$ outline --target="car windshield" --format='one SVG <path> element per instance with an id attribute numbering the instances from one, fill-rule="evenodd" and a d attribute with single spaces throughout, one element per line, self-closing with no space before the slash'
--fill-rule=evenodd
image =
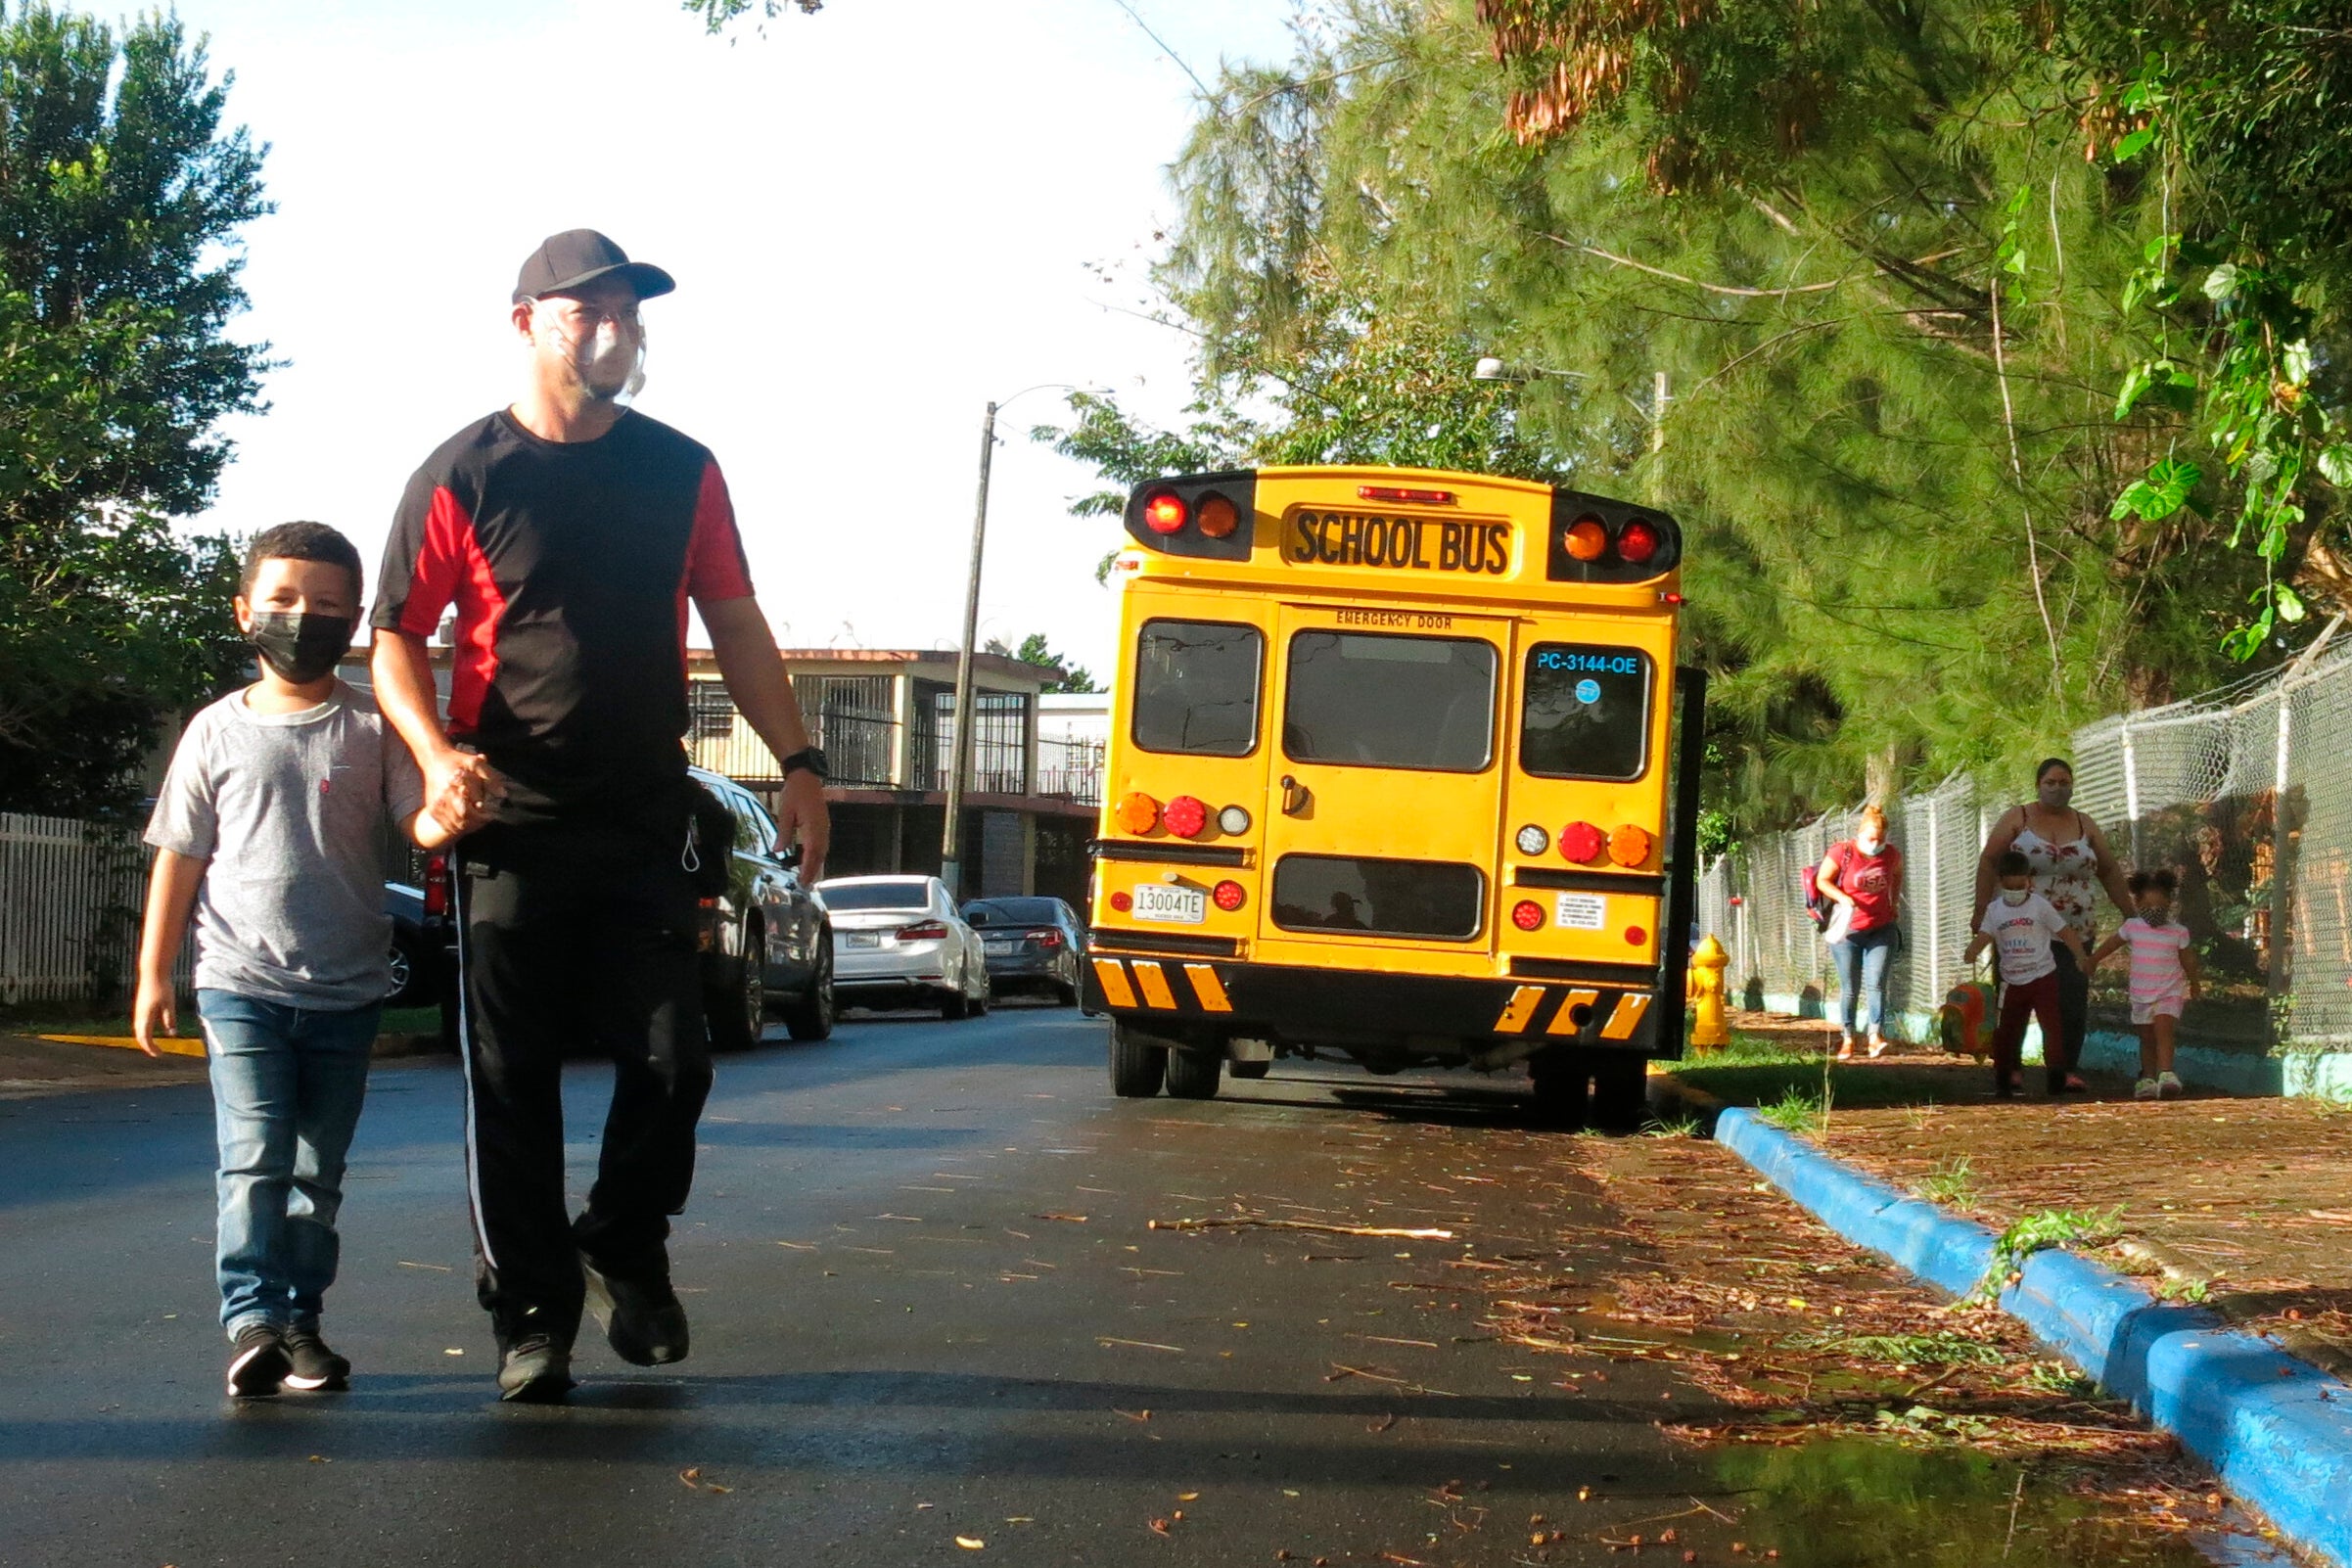
<path id="1" fill-rule="evenodd" d="M 840 911 L 919 909 L 926 906 L 928 899 L 926 883 L 917 880 L 868 883 L 823 883 L 817 888 L 829 909 Z"/>
<path id="2" fill-rule="evenodd" d="M 1059 922 L 1059 908 L 1056 900 L 1031 898 L 985 900 L 979 900 L 965 906 L 964 916 L 975 927 L 987 925 L 1051 925 Z"/>

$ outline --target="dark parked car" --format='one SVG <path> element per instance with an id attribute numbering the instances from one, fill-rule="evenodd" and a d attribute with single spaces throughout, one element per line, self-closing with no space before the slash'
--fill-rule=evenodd
<path id="1" fill-rule="evenodd" d="M 818 1040 L 829 1037 L 836 1018 L 833 943 L 828 917 L 821 900 L 802 884 L 794 861 L 775 853 L 776 823 L 752 794 L 724 776 L 697 768 L 691 775 L 735 820 L 727 893 L 702 900 L 706 1000 L 709 1034 L 715 1050 L 748 1049 L 757 1043 L 769 1011 L 779 1014 L 794 1040 Z"/>
<path id="2" fill-rule="evenodd" d="M 962 907 L 965 920 L 981 935 L 991 988 L 995 993 L 1036 992 L 1053 995 L 1064 1005 L 1076 1005 L 1080 995 L 1080 956 L 1084 945 L 1082 931 L 1073 909 L 1057 898 L 1010 897 L 973 900 Z"/>
<path id="3" fill-rule="evenodd" d="M 441 1010 L 441 1038 L 445 1048 L 456 1048 L 458 961 L 456 925 L 451 917 L 448 859 L 438 853 L 426 858 L 423 887 L 387 880 L 383 906 L 394 925 L 390 959 L 392 987 L 384 1003 L 388 1009 L 438 1006 Z"/>

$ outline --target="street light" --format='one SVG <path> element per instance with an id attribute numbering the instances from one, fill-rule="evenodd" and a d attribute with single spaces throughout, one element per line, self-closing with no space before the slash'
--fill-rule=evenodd
<path id="1" fill-rule="evenodd" d="M 1531 366 L 1510 367 L 1499 356 L 1480 356 L 1473 366 L 1472 378 L 1479 381 L 1522 383 L 1539 379 L 1591 380 L 1589 373 Z M 1661 370 L 1654 374 L 1653 404 L 1646 410 L 1628 395 L 1625 400 L 1648 423 L 1650 430 L 1650 450 L 1654 453 L 1663 449 L 1665 412 L 1671 399 L 1668 373 Z"/>
<path id="2" fill-rule="evenodd" d="M 1027 393 L 1046 390 L 1100 392 L 1101 388 L 1079 388 L 1071 384 L 1050 383 L 1029 386 L 1005 398 L 986 403 L 975 516 L 969 560 L 966 603 L 956 680 L 945 821 L 943 830 L 941 878 L 951 898 L 960 899 L 959 828 L 967 767 L 971 753 L 971 713 L 973 697 L 973 675 L 995 418 L 999 409 Z"/>

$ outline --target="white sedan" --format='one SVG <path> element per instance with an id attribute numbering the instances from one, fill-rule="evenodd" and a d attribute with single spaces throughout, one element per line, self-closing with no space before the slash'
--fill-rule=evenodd
<path id="1" fill-rule="evenodd" d="M 982 940 L 964 920 L 943 882 L 934 876 L 853 876 L 823 881 L 814 888 L 829 913 L 835 950 L 834 987 L 844 1006 L 936 1005 L 948 1020 L 984 1015 L 989 1007 L 990 988 Z"/>

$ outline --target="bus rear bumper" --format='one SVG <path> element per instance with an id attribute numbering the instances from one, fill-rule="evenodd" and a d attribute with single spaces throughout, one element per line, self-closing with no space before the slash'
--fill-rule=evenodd
<path id="1" fill-rule="evenodd" d="M 1149 1031 L 1205 1044 L 1234 1038 L 1266 1039 L 1286 1047 L 1330 1047 L 1351 1054 L 1450 1058 L 1476 1065 L 1504 1065 L 1555 1046 L 1621 1051 L 1646 1057 L 1679 1053 L 1658 1043 L 1661 1018 L 1679 1017 L 1680 1009 L 1661 1007 L 1657 988 L 1533 979 L 1434 977 L 1268 965 L 1223 958 L 1157 957 L 1098 952 L 1089 955 L 1084 976 L 1084 1005 Z"/>

